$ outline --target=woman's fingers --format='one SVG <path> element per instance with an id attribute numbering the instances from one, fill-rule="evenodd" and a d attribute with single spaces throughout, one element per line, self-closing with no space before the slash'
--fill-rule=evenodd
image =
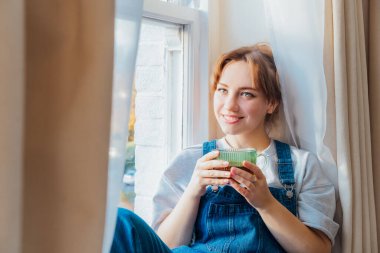
<path id="1" fill-rule="evenodd" d="M 244 170 L 234 167 L 231 168 L 231 174 L 233 178 L 236 175 L 241 177 L 251 182 L 256 182 L 258 180 L 258 176 L 257 178 L 256 174 L 248 172 Z"/>
<path id="2" fill-rule="evenodd" d="M 259 179 L 265 178 L 265 177 L 260 168 L 254 164 L 247 161 L 243 161 L 242 164 L 244 167 L 248 169 Z"/>
<path id="3" fill-rule="evenodd" d="M 250 171 L 247 171 L 234 167 L 231 168 L 231 172 L 230 185 L 244 197 L 253 207 L 258 208 L 262 207 L 271 201 L 273 198 L 267 185 L 265 176 L 262 172 L 260 168 L 253 164 L 245 161 L 241 164 Z"/>
<path id="4" fill-rule="evenodd" d="M 203 178 L 202 180 L 204 185 L 224 185 L 229 184 L 230 180 L 225 178 L 221 179 L 217 178 Z"/>
<path id="5" fill-rule="evenodd" d="M 228 166 L 229 164 L 227 161 L 219 160 L 214 159 L 217 158 L 219 154 L 219 151 L 217 150 L 213 150 L 215 151 L 210 152 L 198 159 L 196 167 L 199 170 L 210 170 L 216 168 L 224 168 Z"/>
<path id="6" fill-rule="evenodd" d="M 232 176 L 231 174 L 232 179 L 236 181 L 238 183 L 243 185 L 247 188 L 250 189 L 254 189 L 255 187 L 253 177 L 253 175 L 249 175 L 249 177 L 248 178 L 241 175 L 237 174 L 233 172 L 232 171 Z M 250 174 L 248 173 L 246 172 L 246 174 Z M 244 170 L 243 172 L 245 172 Z"/>
<path id="7" fill-rule="evenodd" d="M 199 163 L 210 160 L 217 158 L 219 156 L 219 152 L 218 150 L 214 150 L 206 154 L 200 158 L 198 159 L 198 163 Z"/>
<path id="8" fill-rule="evenodd" d="M 198 170 L 198 175 L 205 178 L 228 178 L 230 177 L 230 173 L 229 171 L 215 170 Z"/>
<path id="9" fill-rule="evenodd" d="M 241 186 L 240 183 L 237 182 L 233 179 L 231 179 L 229 184 L 244 197 L 247 198 L 248 198 L 249 194 L 252 192 L 248 190 L 248 189 Z"/>
<path id="10" fill-rule="evenodd" d="M 197 167 L 198 169 L 203 170 L 211 170 L 215 168 L 224 168 L 228 167 L 229 163 L 227 161 L 219 160 L 210 160 L 198 164 Z"/>

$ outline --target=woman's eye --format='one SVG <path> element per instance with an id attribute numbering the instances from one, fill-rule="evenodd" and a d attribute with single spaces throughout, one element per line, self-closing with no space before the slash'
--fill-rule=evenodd
<path id="1" fill-rule="evenodd" d="M 227 90 L 223 88 L 218 88 L 217 90 L 218 92 L 223 94 L 227 94 Z"/>
<path id="2" fill-rule="evenodd" d="M 255 97 L 255 95 L 249 92 L 242 92 L 241 95 L 242 96 L 244 97 L 251 98 Z"/>

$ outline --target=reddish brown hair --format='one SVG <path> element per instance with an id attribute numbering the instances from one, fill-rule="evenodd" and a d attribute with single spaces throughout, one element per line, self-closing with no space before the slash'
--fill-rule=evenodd
<path id="1" fill-rule="evenodd" d="M 273 117 L 278 114 L 279 107 L 282 101 L 281 90 L 276 66 L 274 60 L 271 47 L 265 43 L 259 43 L 252 46 L 242 47 L 226 53 L 220 56 L 214 68 L 211 84 L 211 90 L 214 92 L 220 79 L 222 73 L 227 64 L 234 61 L 243 61 L 248 63 L 251 69 L 252 79 L 257 88 L 263 92 L 269 103 L 278 104 L 272 115 L 267 115 L 267 121 L 271 121 Z"/>

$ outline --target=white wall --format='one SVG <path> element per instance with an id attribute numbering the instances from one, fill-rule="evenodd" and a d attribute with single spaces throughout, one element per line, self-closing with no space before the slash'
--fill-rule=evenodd
<path id="1" fill-rule="evenodd" d="M 269 35 L 265 18 L 265 12 L 263 2 L 263 0 L 209 0 L 209 26 L 210 46 L 209 50 L 210 60 L 210 74 L 212 73 L 213 65 L 220 54 L 239 47 L 253 44 L 260 42 L 269 41 Z M 211 139 L 221 135 L 220 128 L 219 130 L 213 116 L 212 102 L 209 108 L 210 116 L 210 128 L 209 133 Z"/>
<path id="2" fill-rule="evenodd" d="M 253 44 L 257 42 L 265 41 L 269 41 L 269 34 L 267 30 L 267 25 L 265 19 L 265 12 L 263 2 L 263 0 L 209 0 L 209 25 L 210 47 L 211 63 L 213 63 L 220 53 L 242 46 Z"/>
<path id="3" fill-rule="evenodd" d="M 253 44 L 262 41 L 266 41 L 269 39 L 265 20 L 265 12 L 262 0 L 222 0 L 220 3 L 220 32 L 220 42 L 221 40 L 220 48 L 222 52 L 224 52 L 241 46 Z"/>

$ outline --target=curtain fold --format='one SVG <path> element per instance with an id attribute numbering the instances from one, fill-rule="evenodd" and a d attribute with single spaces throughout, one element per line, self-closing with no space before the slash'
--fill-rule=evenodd
<path id="1" fill-rule="evenodd" d="M 299 147 L 310 151 L 316 154 L 325 172 L 338 189 L 336 164 L 330 148 L 325 144 L 327 117 L 327 92 L 323 64 L 324 30 L 324 2 L 316 0 L 306 2 L 301 0 L 291 1 L 264 1 L 266 16 L 270 38 L 282 87 L 285 122 L 273 131 L 281 134 L 275 137 Z M 286 131 L 280 129 L 290 129 Z"/>
<path id="2" fill-rule="evenodd" d="M 112 243 L 116 221 L 117 207 L 120 201 L 120 195 L 122 188 L 122 181 L 125 163 L 126 147 L 128 136 L 128 126 L 130 111 L 132 91 L 132 86 L 134 79 L 135 65 L 137 54 L 143 6 L 143 0 L 116 0 L 115 30 L 114 43 L 113 95 L 110 141 L 108 172 L 107 205 L 106 215 L 105 232 L 103 242 L 103 252 L 108 253 Z"/>
<path id="3" fill-rule="evenodd" d="M 112 239 L 124 165 L 124 151 L 128 128 L 123 126 L 128 120 L 131 87 L 143 1 L 117 1 L 115 14 L 115 1 L 97 0 L 92 1 L 76 0 L 13 0 L 0 2 L 0 98 L 0 162 L 0 195 L 2 203 L 0 210 L 0 252 L 55 252 L 101 252 L 108 252 Z M 112 110 L 112 131 L 109 130 Z"/>
<path id="4" fill-rule="evenodd" d="M 332 32 L 327 34 L 332 42 L 329 51 L 333 53 L 333 61 L 326 64 L 325 68 L 333 68 L 334 72 L 328 80 L 334 80 L 327 83 L 335 92 L 335 96 L 330 98 L 335 101 L 336 125 L 336 140 L 338 175 L 338 180 L 343 213 L 342 230 L 342 247 L 341 252 L 378 252 L 376 225 L 376 215 L 375 211 L 371 148 L 371 133 L 370 128 L 367 71 L 362 1 L 333 1 L 326 15 L 330 15 L 332 19 L 325 19 L 331 23 Z"/>
<path id="5" fill-rule="evenodd" d="M 0 106 L 0 199 L 1 206 L 0 211 L 0 252 L 21 252 L 22 238 L 22 207 L 23 141 L 23 121 L 24 77 L 23 73 L 24 65 L 24 1 L 20 0 L 8 0 L 6 1 L 0 1 Z"/>
<path id="6" fill-rule="evenodd" d="M 380 101 L 380 36 L 380 1 L 369 1 L 368 7 L 369 6 L 367 19 L 368 23 L 368 39 L 367 43 L 368 47 L 367 53 L 368 57 L 368 70 L 370 110 L 371 128 L 371 135 L 373 155 L 372 159 L 373 165 L 373 173 L 375 193 L 376 215 L 378 220 L 380 216 L 380 156 L 376 154 L 380 147 Z M 378 232 L 377 235 L 377 242 L 380 242 L 380 233 Z M 377 230 L 380 231 L 380 222 L 377 222 Z"/>
<path id="7" fill-rule="evenodd" d="M 87 1 L 83 0 L 27 0 L 25 4 L 25 48 L 26 52 L 25 73 L 18 73 L 25 76 L 24 125 L 24 164 L 23 201 L 22 252 L 52 252 L 56 253 L 77 252 L 99 252 L 102 247 L 106 206 L 107 173 L 112 92 L 113 46 L 114 24 L 114 2 L 106 0 Z"/>

